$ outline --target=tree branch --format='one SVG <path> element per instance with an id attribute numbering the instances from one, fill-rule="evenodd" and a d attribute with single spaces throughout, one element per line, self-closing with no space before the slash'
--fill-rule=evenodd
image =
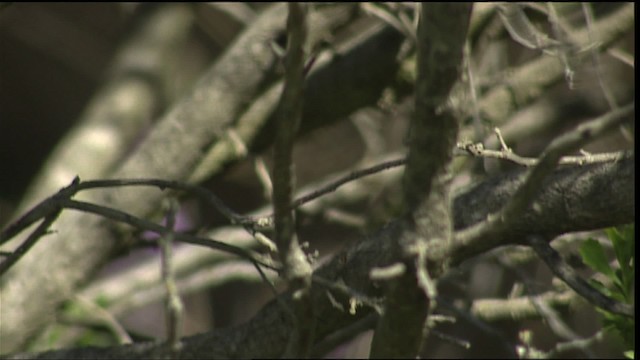
<path id="1" fill-rule="evenodd" d="M 576 273 L 549 244 L 549 240 L 539 236 L 532 235 L 527 237 L 527 243 L 535 250 L 538 255 L 549 267 L 553 273 L 561 279 L 575 291 L 591 303 L 600 308 L 613 313 L 630 317 L 634 316 L 634 311 L 631 305 L 625 304 L 608 297 L 594 288 L 576 274 Z"/>
<path id="2" fill-rule="evenodd" d="M 289 13 L 287 24 L 287 49 L 285 57 L 285 82 L 278 109 L 278 122 L 274 148 L 273 189 L 275 240 L 283 267 L 283 271 L 293 297 L 294 326 L 284 356 L 286 358 L 308 358 L 313 342 L 314 325 L 315 319 L 309 294 L 312 270 L 311 266 L 300 246 L 295 231 L 295 222 L 291 208 L 292 194 L 295 188 L 294 167 L 292 156 L 295 137 L 299 126 L 302 113 L 302 101 L 304 89 L 305 43 L 307 35 L 307 6 L 300 3 L 288 3 Z"/>
<path id="3" fill-rule="evenodd" d="M 403 187 L 406 215 L 404 228 L 397 240 L 397 246 L 391 250 L 397 254 L 396 259 L 406 266 L 404 273 L 386 281 L 385 309 L 377 325 L 371 348 L 371 358 L 405 358 L 419 356 L 425 334 L 427 318 L 434 305 L 437 294 L 426 263 L 426 254 L 432 243 L 449 242 L 453 231 L 449 193 L 450 163 L 454 146 L 457 139 L 458 121 L 450 111 L 444 109 L 452 87 L 459 78 L 463 55 L 463 49 L 472 8 L 472 4 L 450 4 L 422 3 L 417 35 L 418 41 L 418 51 L 415 113 L 411 121 L 408 137 L 409 148 L 403 180 Z"/>
<path id="4" fill-rule="evenodd" d="M 528 207 L 532 206 L 534 211 L 538 211 L 537 206 L 533 200 L 537 192 L 541 190 L 544 179 L 555 167 L 563 155 L 575 150 L 609 130 L 627 120 L 634 111 L 636 105 L 632 103 L 590 121 L 582 124 L 572 131 L 555 139 L 544 151 L 538 164 L 527 172 L 527 178 L 509 202 L 500 211 L 490 215 L 484 222 L 475 225 L 461 232 L 456 235 L 455 242 L 466 247 L 470 246 L 474 243 L 483 243 L 495 238 L 496 234 L 510 227 L 509 223 L 517 220 Z"/>
<path id="5" fill-rule="evenodd" d="M 497 247 L 520 242 L 524 234 L 536 233 L 554 236 L 568 232 L 594 229 L 634 222 L 634 157 L 629 156 L 618 162 L 569 167 L 556 171 L 545 180 L 542 191 L 534 199 L 540 206 L 541 212 L 528 211 L 514 223 L 509 231 L 501 233 L 496 241 L 464 249 L 453 245 L 434 251 L 432 261 L 440 261 L 449 256 L 453 265 Z M 243 358 L 256 357 L 276 357 L 284 352 L 292 325 L 275 300 L 268 304 L 249 322 L 234 328 L 219 330 L 183 339 L 183 352 L 179 353 L 182 358 L 197 357 Z M 314 272 L 319 276 L 332 281 L 340 279 L 349 287 L 369 297 L 380 296 L 380 288 L 369 279 L 370 269 L 397 261 L 391 250 L 403 225 L 397 221 L 377 232 L 368 236 L 352 247 L 336 255 L 334 259 Z M 524 178 L 523 171 L 502 175 L 471 187 L 454 198 L 454 225 L 457 230 L 465 228 L 485 218 L 490 213 L 501 207 L 515 192 Z M 341 312 L 329 301 L 324 287 L 312 286 L 312 296 L 316 312 L 323 321 L 318 323 L 316 334 L 317 341 L 367 316 L 372 310 L 366 307 L 359 308 L 355 314 Z M 128 347 L 90 348 L 60 350 L 38 354 L 42 358 L 76 358 L 81 356 L 106 358 L 148 358 L 158 345 L 151 343 L 139 343 Z M 333 297 L 338 301 L 348 303 L 348 298 L 337 293 Z M 13 354 L 14 358 L 27 356 L 33 358 L 34 354 Z M 289 301 L 289 294 L 284 296 L 284 301 Z"/>

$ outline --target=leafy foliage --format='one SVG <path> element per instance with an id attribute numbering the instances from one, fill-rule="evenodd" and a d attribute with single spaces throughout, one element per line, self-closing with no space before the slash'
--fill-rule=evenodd
<path id="1" fill-rule="evenodd" d="M 611 266 L 602 244 L 593 238 L 586 240 L 581 246 L 579 251 L 585 264 L 598 273 L 605 276 L 610 284 L 606 285 L 602 282 L 591 278 L 591 284 L 607 296 L 624 303 L 632 303 L 634 296 L 635 260 L 634 223 L 623 227 L 606 229 L 605 231 L 612 244 L 618 266 L 615 268 Z M 601 309 L 597 309 L 603 316 L 603 326 L 605 330 L 617 332 L 624 342 L 625 348 L 630 349 L 624 353 L 629 358 L 634 358 L 635 344 L 634 338 L 635 332 L 635 319 L 611 313 Z"/>

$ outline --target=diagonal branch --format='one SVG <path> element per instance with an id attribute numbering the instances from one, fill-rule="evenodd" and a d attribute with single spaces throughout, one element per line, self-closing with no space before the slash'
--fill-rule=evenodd
<path id="1" fill-rule="evenodd" d="M 552 272 L 579 294 L 593 304 L 603 309 L 613 313 L 630 317 L 634 316 L 634 311 L 632 306 L 619 302 L 614 299 L 610 298 L 598 291 L 577 275 L 573 268 L 563 260 L 559 253 L 554 250 L 549 244 L 549 239 L 539 236 L 534 235 L 527 237 L 527 242 L 536 252 L 541 259 L 548 265 Z"/>
<path id="2" fill-rule="evenodd" d="M 546 179 L 542 191 L 536 196 L 536 202 L 540 204 L 540 212 L 527 212 L 515 222 L 510 230 L 500 234 L 495 242 L 476 244 L 468 249 L 460 248 L 455 244 L 444 244 L 442 249 L 434 248 L 432 261 L 440 261 L 449 257 L 454 265 L 497 247 L 517 243 L 524 234 L 537 233 L 552 237 L 563 233 L 601 228 L 634 222 L 634 167 L 634 159 L 631 155 L 617 162 L 570 167 L 557 171 Z M 291 323 L 281 307 L 273 300 L 247 323 L 233 328 L 219 330 L 183 339 L 184 348 L 180 355 L 184 358 L 206 357 L 231 358 L 278 357 L 284 352 L 291 329 Z M 394 245 L 404 223 L 397 221 L 361 240 L 315 272 L 319 276 L 330 281 L 342 280 L 350 288 L 370 297 L 380 296 L 380 290 L 369 278 L 369 269 L 398 261 L 390 250 Z M 516 172 L 491 179 L 467 189 L 454 199 L 455 229 L 464 229 L 482 220 L 490 213 L 502 207 L 511 198 L 525 178 L 524 172 Z M 368 316 L 374 310 L 366 307 L 361 308 L 354 314 L 338 311 L 328 298 L 323 288 L 320 292 L 312 288 L 312 296 L 318 318 L 323 318 L 316 329 L 317 341 Z M 38 354 L 44 357 L 76 358 L 81 354 L 93 357 L 128 358 L 148 358 L 159 345 L 149 342 L 123 347 L 70 349 Z M 348 302 L 348 298 L 334 293 L 336 300 Z M 290 303 L 290 293 L 282 295 L 285 302 Z M 35 354 L 21 354 L 33 358 Z"/>
<path id="3" fill-rule="evenodd" d="M 537 165 L 527 172 L 527 179 L 521 186 L 504 208 L 498 212 L 489 216 L 487 220 L 456 234 L 455 242 L 462 247 L 467 247 L 494 239 L 496 234 L 507 229 L 511 228 L 510 223 L 516 221 L 525 211 L 528 207 L 534 204 L 534 211 L 537 211 L 533 201 L 547 174 L 551 173 L 564 154 L 577 149 L 602 134 L 629 119 L 635 108 L 634 102 L 578 126 L 575 130 L 557 138 L 547 147 Z"/>

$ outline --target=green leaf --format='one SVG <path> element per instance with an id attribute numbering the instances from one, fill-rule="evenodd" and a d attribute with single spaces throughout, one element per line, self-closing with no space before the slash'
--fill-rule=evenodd
<path id="1" fill-rule="evenodd" d="M 612 242 L 616 258 L 622 269 L 627 273 L 630 268 L 630 262 L 634 255 L 634 225 L 629 226 L 625 226 L 618 229 L 614 228 L 606 229 L 605 231 L 607 235 Z"/>
<path id="2" fill-rule="evenodd" d="M 605 286 L 604 284 L 599 281 L 595 279 L 589 279 L 589 281 L 590 285 L 605 295 L 611 297 L 612 293 L 610 289 Z"/>
<path id="3" fill-rule="evenodd" d="M 586 264 L 594 270 L 605 275 L 613 280 L 615 276 L 613 269 L 609 266 L 608 260 L 600 243 L 594 239 L 588 239 L 580 246 L 579 251 L 582 258 L 585 264 Z"/>
<path id="4" fill-rule="evenodd" d="M 620 269 L 616 271 L 614 282 L 620 291 L 625 297 L 625 302 L 629 303 L 633 285 L 634 285 L 635 273 L 634 269 L 635 265 L 635 251 L 634 224 L 617 228 L 613 228 L 605 230 L 609 238 L 612 242 L 615 254 L 619 264 Z"/>

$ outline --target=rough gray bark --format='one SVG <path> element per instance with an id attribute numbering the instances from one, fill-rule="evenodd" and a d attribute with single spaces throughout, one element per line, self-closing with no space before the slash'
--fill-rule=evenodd
<path id="1" fill-rule="evenodd" d="M 519 243 L 525 234 L 533 232 L 553 237 L 568 232 L 601 228 L 633 222 L 635 217 L 634 202 L 634 156 L 629 156 L 619 162 L 583 166 L 571 166 L 557 171 L 545 181 L 543 189 L 536 198 L 541 211 L 528 211 L 506 232 L 495 243 L 470 249 L 461 248 L 453 244 L 432 256 L 433 261 L 442 261 L 448 257 L 454 266 L 477 255 L 500 246 Z M 292 325 L 288 317 L 275 301 L 271 301 L 253 319 L 241 326 L 211 332 L 184 339 L 184 351 L 179 354 L 180 358 L 237 358 L 278 357 L 284 351 Z M 396 261 L 392 251 L 398 235 L 403 231 L 401 222 L 395 221 L 379 231 L 364 238 L 354 246 L 335 256 L 333 260 L 316 271 L 315 275 L 334 281 L 341 279 L 349 286 L 360 293 L 370 297 L 381 296 L 381 289 L 369 279 L 369 272 L 371 268 Z M 523 173 L 519 171 L 491 179 L 470 187 L 454 198 L 454 222 L 456 230 L 461 230 L 486 218 L 489 213 L 501 208 L 515 192 L 524 179 Z M 51 359 L 82 358 L 147 358 L 164 352 L 163 344 L 139 343 L 135 345 L 106 348 L 87 348 L 60 350 L 38 354 L 15 354 L 9 358 L 46 358 Z M 314 284 L 312 294 L 319 322 L 316 331 L 316 341 L 368 315 L 373 310 L 367 307 L 359 307 L 355 315 L 337 310 L 328 300 L 325 288 Z M 348 297 L 334 292 L 334 297 L 347 307 Z"/>

